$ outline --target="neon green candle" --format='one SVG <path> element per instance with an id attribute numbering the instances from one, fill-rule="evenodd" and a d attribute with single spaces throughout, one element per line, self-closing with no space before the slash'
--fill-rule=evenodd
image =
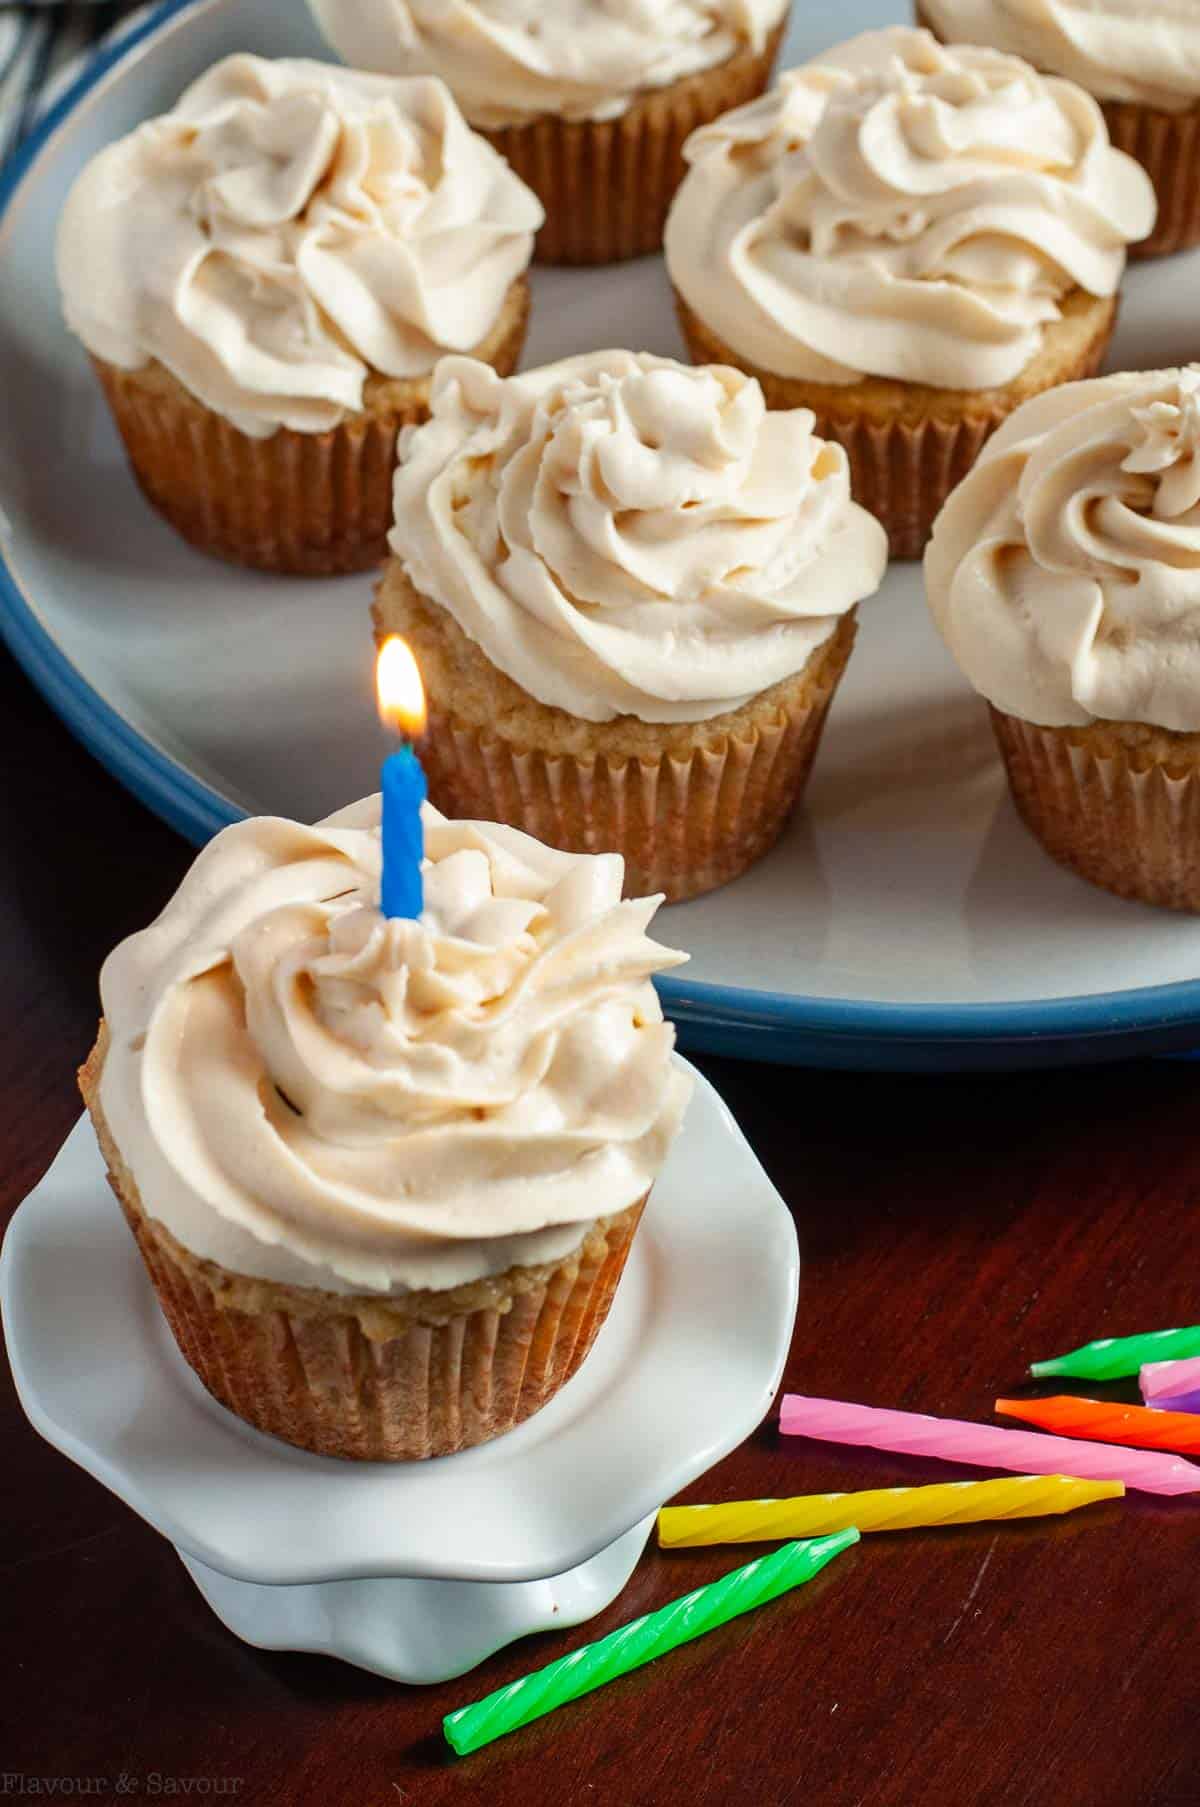
<path id="1" fill-rule="evenodd" d="M 1157 1361 L 1184 1359 L 1200 1355 L 1200 1325 L 1091 1342 L 1068 1354 L 1031 1364 L 1030 1371 L 1034 1377 L 1063 1376 L 1080 1379 L 1105 1381 L 1136 1375 L 1143 1365 Z"/>
<path id="2" fill-rule="evenodd" d="M 718 1581 L 698 1589 L 462 1709 L 444 1717 L 444 1737 L 459 1756 L 467 1754 L 588 1693 L 808 1581 L 845 1549 L 859 1540 L 858 1530 L 851 1528 L 825 1538 L 787 1544 L 773 1554 L 739 1568 Z"/>

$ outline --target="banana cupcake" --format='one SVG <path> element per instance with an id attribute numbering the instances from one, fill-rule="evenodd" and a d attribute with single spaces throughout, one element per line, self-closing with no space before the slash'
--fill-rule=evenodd
<path id="1" fill-rule="evenodd" d="M 1158 222 L 1150 235 L 1130 249 L 1133 257 L 1170 253 L 1200 243 L 1200 10 L 1189 0 L 918 0 L 918 18 L 947 42 L 981 44 L 1021 56 L 1041 70 L 1076 82 L 1100 102 L 1113 144 L 1136 158 L 1151 176 L 1158 199 Z"/>
<path id="2" fill-rule="evenodd" d="M 472 126 L 484 133 L 543 201 L 547 218 L 536 252 L 541 261 L 570 264 L 602 263 L 658 251 L 670 199 L 683 175 L 682 145 L 695 128 L 764 91 L 786 23 L 789 0 L 554 0 L 376 0 L 309 0 L 318 22 L 331 46 L 353 66 L 396 74 L 432 73 L 447 82 Z"/>
<path id="3" fill-rule="evenodd" d="M 397 430 L 427 412 L 430 372 L 444 351 L 467 351 L 506 372 L 516 367 L 530 308 L 525 274 L 543 212 L 536 198 L 462 118 L 448 90 L 436 79 L 389 80 L 312 62 L 236 55 L 218 64 L 186 90 L 173 112 L 145 124 L 89 162 L 68 196 L 59 228 L 57 262 L 66 321 L 90 353 L 137 480 L 150 503 L 192 544 L 234 562 L 287 573 L 333 573 L 376 565 L 385 553 Z"/>
<path id="4" fill-rule="evenodd" d="M 1071 83 L 1044 78 L 1015 58 L 975 47 L 942 48 L 928 32 L 899 28 L 864 35 L 783 76 L 768 96 L 697 133 L 685 149 L 690 168 L 667 221 L 666 252 L 685 338 L 696 362 L 733 362 L 759 380 L 772 407 L 812 407 L 819 433 L 846 446 L 856 498 L 884 523 L 896 558 L 919 555 L 937 510 L 1001 420 L 1030 395 L 1097 370 L 1112 334 L 1127 243 L 1145 236 L 1155 218 L 1152 186 L 1138 163 L 1111 147 L 1097 103 Z"/>
<path id="5" fill-rule="evenodd" d="M 948 647 L 970 681 L 987 701 L 1017 808 L 1048 853 L 1089 880 L 1123 896 L 1181 910 L 1200 911 L 1200 368 L 1120 375 L 1068 386 L 1028 402 L 1001 428 L 937 521 L 925 561 L 930 608 Z"/>
<path id="6" fill-rule="evenodd" d="M 227 828 L 202 853 L 159 919 L 116 949 L 102 969 L 102 1030 L 80 1082 L 115 1189 L 180 1350 L 212 1395 L 251 1425 L 324 1456 L 395 1461 L 441 1456 L 499 1435 L 543 1406 L 583 1362 L 608 1311 L 648 1195 L 679 1127 L 691 1092 L 650 978 L 685 958 L 647 938 L 658 899 L 621 903 L 621 861 L 564 856 L 504 827 L 426 817 L 425 910 L 415 922 L 380 915 L 380 804 L 375 797 L 312 828 L 268 817 Z"/>
<path id="7" fill-rule="evenodd" d="M 887 560 L 883 530 L 851 500 L 845 453 L 815 436 L 810 411 L 768 413 L 758 384 L 732 368 L 694 369 L 656 357 L 609 350 L 506 379 L 468 359 L 447 359 L 437 368 L 429 423 L 404 435 L 396 478 L 393 553 L 376 596 L 377 634 L 402 633 L 415 649 L 429 701 L 430 725 L 422 755 L 433 800 L 451 816 L 493 815 L 568 851 L 622 853 L 630 888 L 685 899 L 733 879 L 772 846 L 805 785 L 830 703 L 853 645 L 855 605 L 877 589 Z"/>

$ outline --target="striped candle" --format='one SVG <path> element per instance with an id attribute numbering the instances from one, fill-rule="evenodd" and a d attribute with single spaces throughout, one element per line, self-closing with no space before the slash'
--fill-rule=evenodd
<path id="1" fill-rule="evenodd" d="M 1184 1359 L 1200 1355 L 1200 1325 L 1091 1342 L 1065 1355 L 1031 1364 L 1030 1373 L 1036 1378 L 1056 1376 L 1096 1381 L 1107 1381 L 1136 1375 L 1144 1365 L 1160 1361 Z"/>
<path id="2" fill-rule="evenodd" d="M 1062 1514 L 1102 1500 L 1123 1497 L 1125 1490 L 1120 1481 L 1090 1481 L 1055 1475 L 1018 1477 L 978 1482 L 960 1482 L 710 1505 L 663 1507 L 658 1516 L 659 1544 L 665 1548 L 814 1537 L 854 1526 L 861 1534 Z"/>
<path id="3" fill-rule="evenodd" d="M 1000 1414 L 1014 1417 L 1066 1438 L 1090 1438 L 1107 1443 L 1200 1455 L 1200 1415 L 1160 1410 L 1062 1396 L 1028 1401 L 996 1400 L 994 1409 Z"/>
<path id="4" fill-rule="evenodd" d="M 787 1434 L 929 1457 L 949 1462 L 1028 1473 L 1073 1475 L 1096 1480 L 1118 1480 L 1141 1491 L 1170 1495 L 1200 1491 L 1200 1468 L 1178 1458 L 1150 1452 L 1117 1449 L 1102 1443 L 1081 1441 L 899 1411 L 880 1410 L 855 1404 L 790 1395 L 783 1399 L 780 1430 Z"/>
<path id="5" fill-rule="evenodd" d="M 1151 1363 L 1143 1366 L 1140 1372 L 1140 1388 L 1146 1405 L 1161 1409 L 1200 1412 L 1200 1357 L 1187 1360 Z"/>
<path id="6" fill-rule="evenodd" d="M 444 1736 L 459 1756 L 465 1755 L 596 1689 L 808 1581 L 845 1549 L 858 1541 L 858 1531 L 846 1530 L 834 1536 L 806 1543 L 795 1542 L 669 1604 L 445 1717 L 443 1724 Z"/>

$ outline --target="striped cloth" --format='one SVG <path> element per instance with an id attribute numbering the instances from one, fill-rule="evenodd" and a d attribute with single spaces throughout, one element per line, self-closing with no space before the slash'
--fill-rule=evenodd
<path id="1" fill-rule="evenodd" d="M 133 13 L 141 10 L 141 0 L 86 0 L 82 3 L 27 6 L 0 3 L 0 169 L 35 124 L 43 110 L 77 73 L 107 33 L 121 27 Z"/>

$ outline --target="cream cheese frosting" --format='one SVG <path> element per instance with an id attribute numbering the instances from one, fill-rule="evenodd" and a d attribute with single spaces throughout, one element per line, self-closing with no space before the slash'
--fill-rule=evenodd
<path id="1" fill-rule="evenodd" d="M 632 1205 L 651 1187 L 682 1119 L 691 1088 L 649 979 L 686 958 L 647 938 L 659 898 L 621 902 L 622 859 L 559 853 L 510 828 L 426 816 L 425 912 L 417 923 L 379 915 L 380 805 L 374 797 L 311 828 L 276 818 L 254 818 L 223 831 L 201 854 L 157 922 L 120 945 L 104 965 L 100 988 L 111 1040 L 101 1079 L 101 1107 L 148 1211 L 188 1249 L 235 1272 L 347 1294 L 453 1287 L 521 1263 L 560 1259 L 578 1244 L 592 1221 Z"/>
<path id="2" fill-rule="evenodd" d="M 922 9 L 939 34 L 951 42 L 983 44 L 1023 57 L 1038 68 L 1073 80 L 1100 99 L 1132 101 L 1158 110 L 1177 111 L 1200 103 L 1200 11 L 1193 0 L 921 0 Z"/>
<path id="3" fill-rule="evenodd" d="M 544 0 L 309 0 L 329 44 L 353 67 L 405 74 L 428 73 L 445 79 L 471 123 L 493 129 L 550 113 L 568 119 L 602 119 L 620 116 L 638 93 L 659 88 L 726 61 L 744 47 L 759 51 L 785 12 L 789 0 L 557 0 L 549 7 Z"/>
<path id="4" fill-rule="evenodd" d="M 57 236 L 58 275 L 67 323 L 96 357 L 130 371 L 157 359 L 203 402 L 250 436 L 267 437 L 281 427 L 324 432 L 361 408 L 368 374 L 408 379 L 425 377 L 443 352 L 476 348 L 496 324 L 511 286 L 527 267 L 544 213 L 540 203 L 485 140 L 468 128 L 445 85 L 431 78 L 396 81 L 313 62 L 234 55 L 217 64 L 187 89 L 174 109 L 106 149 L 87 165 L 68 195 Z"/>
<path id="5" fill-rule="evenodd" d="M 1026 403 L 1002 426 L 943 509 L 925 557 L 929 605 L 949 649 L 977 690 L 1000 710 L 1040 726 L 1083 726 L 1099 719 L 1140 722 L 1173 731 L 1200 732 L 1200 365 L 1182 369 L 1124 374 L 1059 387 Z"/>
<path id="6" fill-rule="evenodd" d="M 401 435 L 391 544 L 417 590 L 447 610 L 490 660 L 537 700 L 593 722 L 629 715 L 653 722 L 696 721 L 726 712 L 800 670 L 854 604 L 877 590 L 886 564 L 886 538 L 877 521 L 851 501 L 846 454 L 815 436 L 809 410 L 768 412 L 758 383 L 729 368 L 695 369 L 647 354 L 609 351 L 574 358 L 508 379 L 470 359 L 446 359 L 435 374 L 430 421 Z"/>
<path id="7" fill-rule="evenodd" d="M 667 222 L 665 246 L 670 275 L 683 298 L 740 358 L 785 377 L 845 386 L 869 375 L 953 389 L 984 389 L 1011 383 L 1035 357 L 1064 296 L 1076 287 L 1100 298 L 1116 294 L 1128 245 L 1148 235 L 1157 213 L 1152 184 L 1140 164 L 1111 146 L 1099 106 L 1080 89 L 990 49 L 940 46 L 929 32 L 896 28 L 863 35 L 784 75 L 770 93 L 693 134 L 684 151 L 690 167 Z"/>

